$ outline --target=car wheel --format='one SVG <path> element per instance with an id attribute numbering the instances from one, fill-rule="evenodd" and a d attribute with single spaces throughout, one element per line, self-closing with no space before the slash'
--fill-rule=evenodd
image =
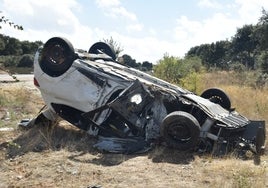
<path id="1" fill-rule="evenodd" d="M 90 48 L 88 52 L 89 53 L 98 54 L 103 53 L 109 56 L 114 60 L 116 60 L 116 55 L 114 49 L 112 48 L 107 44 L 103 42 L 98 42 L 94 44 L 90 47 Z"/>
<path id="2" fill-rule="evenodd" d="M 40 66 L 43 71 L 44 72 L 50 76 L 55 77 L 59 76 L 66 72 L 71 66 L 75 58 L 74 48 L 73 47 L 71 43 L 66 39 L 58 37 L 54 37 L 54 38 L 49 39 L 45 44 L 43 48 L 40 62 Z"/>
<path id="3" fill-rule="evenodd" d="M 186 112 L 180 111 L 176 111 L 167 115 L 164 119 L 161 125 L 160 129 L 160 133 L 166 142 L 168 146 L 176 149 L 183 150 L 188 150 L 192 149 L 196 146 L 199 141 L 200 130 L 200 126 L 198 122 L 194 116 Z"/>
<path id="4" fill-rule="evenodd" d="M 216 88 L 212 88 L 205 90 L 201 95 L 201 97 L 208 99 L 212 102 L 219 104 L 219 105 L 228 110 L 231 108 L 231 102 L 229 97 L 223 90 Z"/>

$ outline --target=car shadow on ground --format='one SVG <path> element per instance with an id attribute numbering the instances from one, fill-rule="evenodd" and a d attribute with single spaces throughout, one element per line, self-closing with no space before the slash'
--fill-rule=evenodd
<path id="1" fill-rule="evenodd" d="M 188 164 L 195 159 L 194 158 L 195 153 L 192 151 L 181 151 L 163 146 L 156 146 L 148 155 L 148 156 L 153 162 L 158 163 L 164 163 L 183 164 Z"/>
<path id="2" fill-rule="evenodd" d="M 57 151 L 63 149 L 70 151 L 76 151 L 80 152 L 86 151 L 91 153 L 95 153 L 97 152 L 92 146 L 96 140 L 92 137 L 91 137 L 85 132 L 78 129 L 72 126 L 61 124 L 51 125 L 47 123 L 40 123 L 28 130 L 22 130 L 18 137 L 14 139 L 11 143 L 8 144 L 7 153 L 7 157 L 12 158 L 30 152 L 41 152 L 45 150 L 50 150 Z"/>
<path id="3" fill-rule="evenodd" d="M 79 130 L 72 126 L 59 124 L 55 125 L 50 125 L 43 123 L 44 124 L 39 124 L 28 130 L 23 130 L 19 135 L 19 136 L 5 146 L 7 158 L 12 158 L 23 155 L 29 152 L 41 152 L 47 150 L 58 151 L 62 149 L 70 151 L 70 155 L 68 159 L 76 162 L 87 163 L 92 163 L 98 165 L 111 166 L 118 165 L 125 161 L 138 156 L 146 156 L 154 162 L 157 163 L 165 162 L 179 164 L 187 164 L 191 162 L 194 158 L 194 153 L 190 152 L 182 152 L 164 147 L 165 146 L 154 146 L 151 150 L 144 153 L 136 154 L 116 154 L 104 152 L 99 151 L 93 147 L 97 140 L 95 137 L 90 136 L 84 131 Z M 87 154 L 91 154 L 91 157 L 88 157 Z"/>

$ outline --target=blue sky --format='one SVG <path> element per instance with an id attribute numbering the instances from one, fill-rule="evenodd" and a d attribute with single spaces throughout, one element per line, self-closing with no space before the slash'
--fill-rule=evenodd
<path id="1" fill-rule="evenodd" d="M 216 41 L 230 39 L 236 32 L 237 28 L 241 27 L 246 24 L 256 24 L 261 14 L 262 7 L 268 12 L 268 0 L 189 0 L 185 1 L 179 0 L 167 0 L 163 1 L 159 0 L 0 0 L 0 16 L 4 15 L 16 23 L 24 26 L 24 31 L 17 31 L 7 26 L 2 25 L 1 33 L 23 40 L 35 41 L 40 40 L 44 42 L 50 38 L 56 36 L 60 36 L 65 37 L 71 41 L 75 48 L 88 49 L 95 42 L 112 37 L 124 50 L 121 55 L 125 54 L 129 55 L 138 62 L 148 61 L 155 63 L 162 58 L 165 53 L 179 57 L 183 57 L 191 47 L 206 43 L 211 43 Z"/>

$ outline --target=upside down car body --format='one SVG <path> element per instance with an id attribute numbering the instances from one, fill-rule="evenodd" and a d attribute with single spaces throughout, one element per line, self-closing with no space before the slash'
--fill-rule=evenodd
<path id="1" fill-rule="evenodd" d="M 260 154 L 264 151 L 265 137 L 265 121 L 251 121 L 231 108 L 230 98 L 221 89 L 213 88 L 204 91 L 200 97 L 178 86 L 159 79 L 145 73 L 118 63 L 112 48 L 101 42 L 95 43 L 87 52 L 75 51 L 71 43 L 63 38 L 55 37 L 48 40 L 36 53 L 34 65 L 34 82 L 40 92 L 48 108 L 31 121 L 35 123 L 41 120 L 55 121 L 58 116 L 68 121 L 75 126 L 99 138 L 95 147 L 101 150 L 118 153 L 129 153 L 145 151 L 157 140 L 169 147 L 180 150 L 196 150 L 218 154 L 223 154 L 230 151 L 236 150 L 243 153 L 250 151 L 256 154 Z"/>

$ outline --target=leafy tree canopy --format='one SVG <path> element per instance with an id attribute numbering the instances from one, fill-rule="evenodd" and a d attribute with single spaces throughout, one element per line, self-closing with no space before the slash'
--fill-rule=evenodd
<path id="1" fill-rule="evenodd" d="M 263 58 L 258 58 L 264 52 L 268 50 L 268 12 L 263 9 L 262 14 L 257 24 L 253 25 L 245 25 L 242 27 L 237 29 L 236 33 L 230 40 L 220 41 L 214 42 L 210 44 L 204 44 L 197 46 L 193 47 L 187 52 L 186 57 L 197 56 L 202 60 L 202 64 L 206 66 L 208 69 L 212 68 L 216 68 L 220 69 L 229 70 L 231 64 L 233 68 L 233 63 L 238 63 L 246 67 L 246 69 L 256 69 L 259 64 L 263 63 Z M 259 60 L 262 59 L 262 61 Z"/>

